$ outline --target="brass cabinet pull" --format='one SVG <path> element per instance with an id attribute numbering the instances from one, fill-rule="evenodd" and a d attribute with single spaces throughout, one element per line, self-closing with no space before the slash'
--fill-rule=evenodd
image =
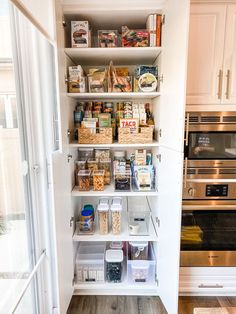
<path id="1" fill-rule="evenodd" d="M 197 287 L 200 288 L 223 288 L 223 285 L 216 284 L 214 285 L 207 285 L 201 284 Z"/>
<path id="2" fill-rule="evenodd" d="M 222 90 L 223 76 L 223 71 L 221 70 L 219 70 L 219 72 L 218 79 L 219 77 L 218 86 L 218 99 L 221 99 L 222 97 Z"/>
<path id="3" fill-rule="evenodd" d="M 227 77 L 226 92 L 226 99 L 229 99 L 230 97 L 229 93 L 230 91 L 230 70 L 227 70 L 226 79 Z"/>

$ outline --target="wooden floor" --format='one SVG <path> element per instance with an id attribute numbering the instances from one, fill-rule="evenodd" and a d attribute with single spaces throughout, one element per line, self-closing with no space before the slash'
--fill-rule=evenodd
<path id="1" fill-rule="evenodd" d="M 73 296 L 67 314 L 167 314 L 167 313 L 158 297 L 138 297 L 116 296 Z M 179 314 L 193 314 L 193 309 L 196 307 L 225 307 L 236 306 L 236 297 L 179 297 Z"/>

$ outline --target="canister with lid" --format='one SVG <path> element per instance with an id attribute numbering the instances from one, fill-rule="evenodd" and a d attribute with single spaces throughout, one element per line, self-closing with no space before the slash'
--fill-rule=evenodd
<path id="1" fill-rule="evenodd" d="M 131 260 L 148 260 L 148 241 L 141 241 L 139 242 L 129 242 L 130 246 L 130 252 Z"/>
<path id="2" fill-rule="evenodd" d="M 97 207 L 98 214 L 98 218 L 99 230 L 100 234 L 108 234 L 109 230 L 109 203 L 104 201 L 103 201 L 99 203 Z"/>
<path id="3" fill-rule="evenodd" d="M 110 249 L 106 251 L 105 259 L 106 263 L 106 278 L 108 282 L 115 282 L 113 283 L 121 282 L 122 274 L 122 269 L 123 255 L 123 251 L 118 249 Z"/>
<path id="4" fill-rule="evenodd" d="M 112 233 L 115 234 L 120 234 L 121 232 L 121 226 L 122 208 L 122 198 L 118 197 L 114 197 L 112 200 L 111 208 L 111 215 L 112 229 Z"/>

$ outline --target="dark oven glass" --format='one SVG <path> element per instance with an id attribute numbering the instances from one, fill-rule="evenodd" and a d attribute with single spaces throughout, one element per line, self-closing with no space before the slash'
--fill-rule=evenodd
<path id="1" fill-rule="evenodd" d="M 190 159 L 236 159 L 236 132 L 189 132 L 189 143 L 186 148 L 185 155 Z"/>
<path id="2" fill-rule="evenodd" d="M 236 210 L 228 211 L 221 210 L 217 211 L 212 210 L 210 211 L 199 211 L 183 211 L 182 216 L 181 243 L 181 250 L 184 251 L 194 251 L 198 250 L 203 251 L 234 250 L 236 249 Z"/>

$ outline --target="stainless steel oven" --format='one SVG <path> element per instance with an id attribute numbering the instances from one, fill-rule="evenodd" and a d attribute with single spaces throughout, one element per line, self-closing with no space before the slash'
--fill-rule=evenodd
<path id="1" fill-rule="evenodd" d="M 183 189 L 183 200 L 202 200 L 200 199 L 213 200 L 227 199 L 229 200 L 236 199 L 236 112 L 212 112 L 196 113 L 192 112 L 187 114 L 186 120 L 184 172 Z"/>
<path id="2" fill-rule="evenodd" d="M 192 206 L 190 202 L 183 202 L 182 220 L 181 239 L 181 258 L 180 263 L 182 267 L 192 267 L 196 266 L 198 267 L 205 266 L 203 267 L 215 266 L 219 267 L 230 266 L 236 266 L 236 201 L 212 201 L 192 201 Z"/>

